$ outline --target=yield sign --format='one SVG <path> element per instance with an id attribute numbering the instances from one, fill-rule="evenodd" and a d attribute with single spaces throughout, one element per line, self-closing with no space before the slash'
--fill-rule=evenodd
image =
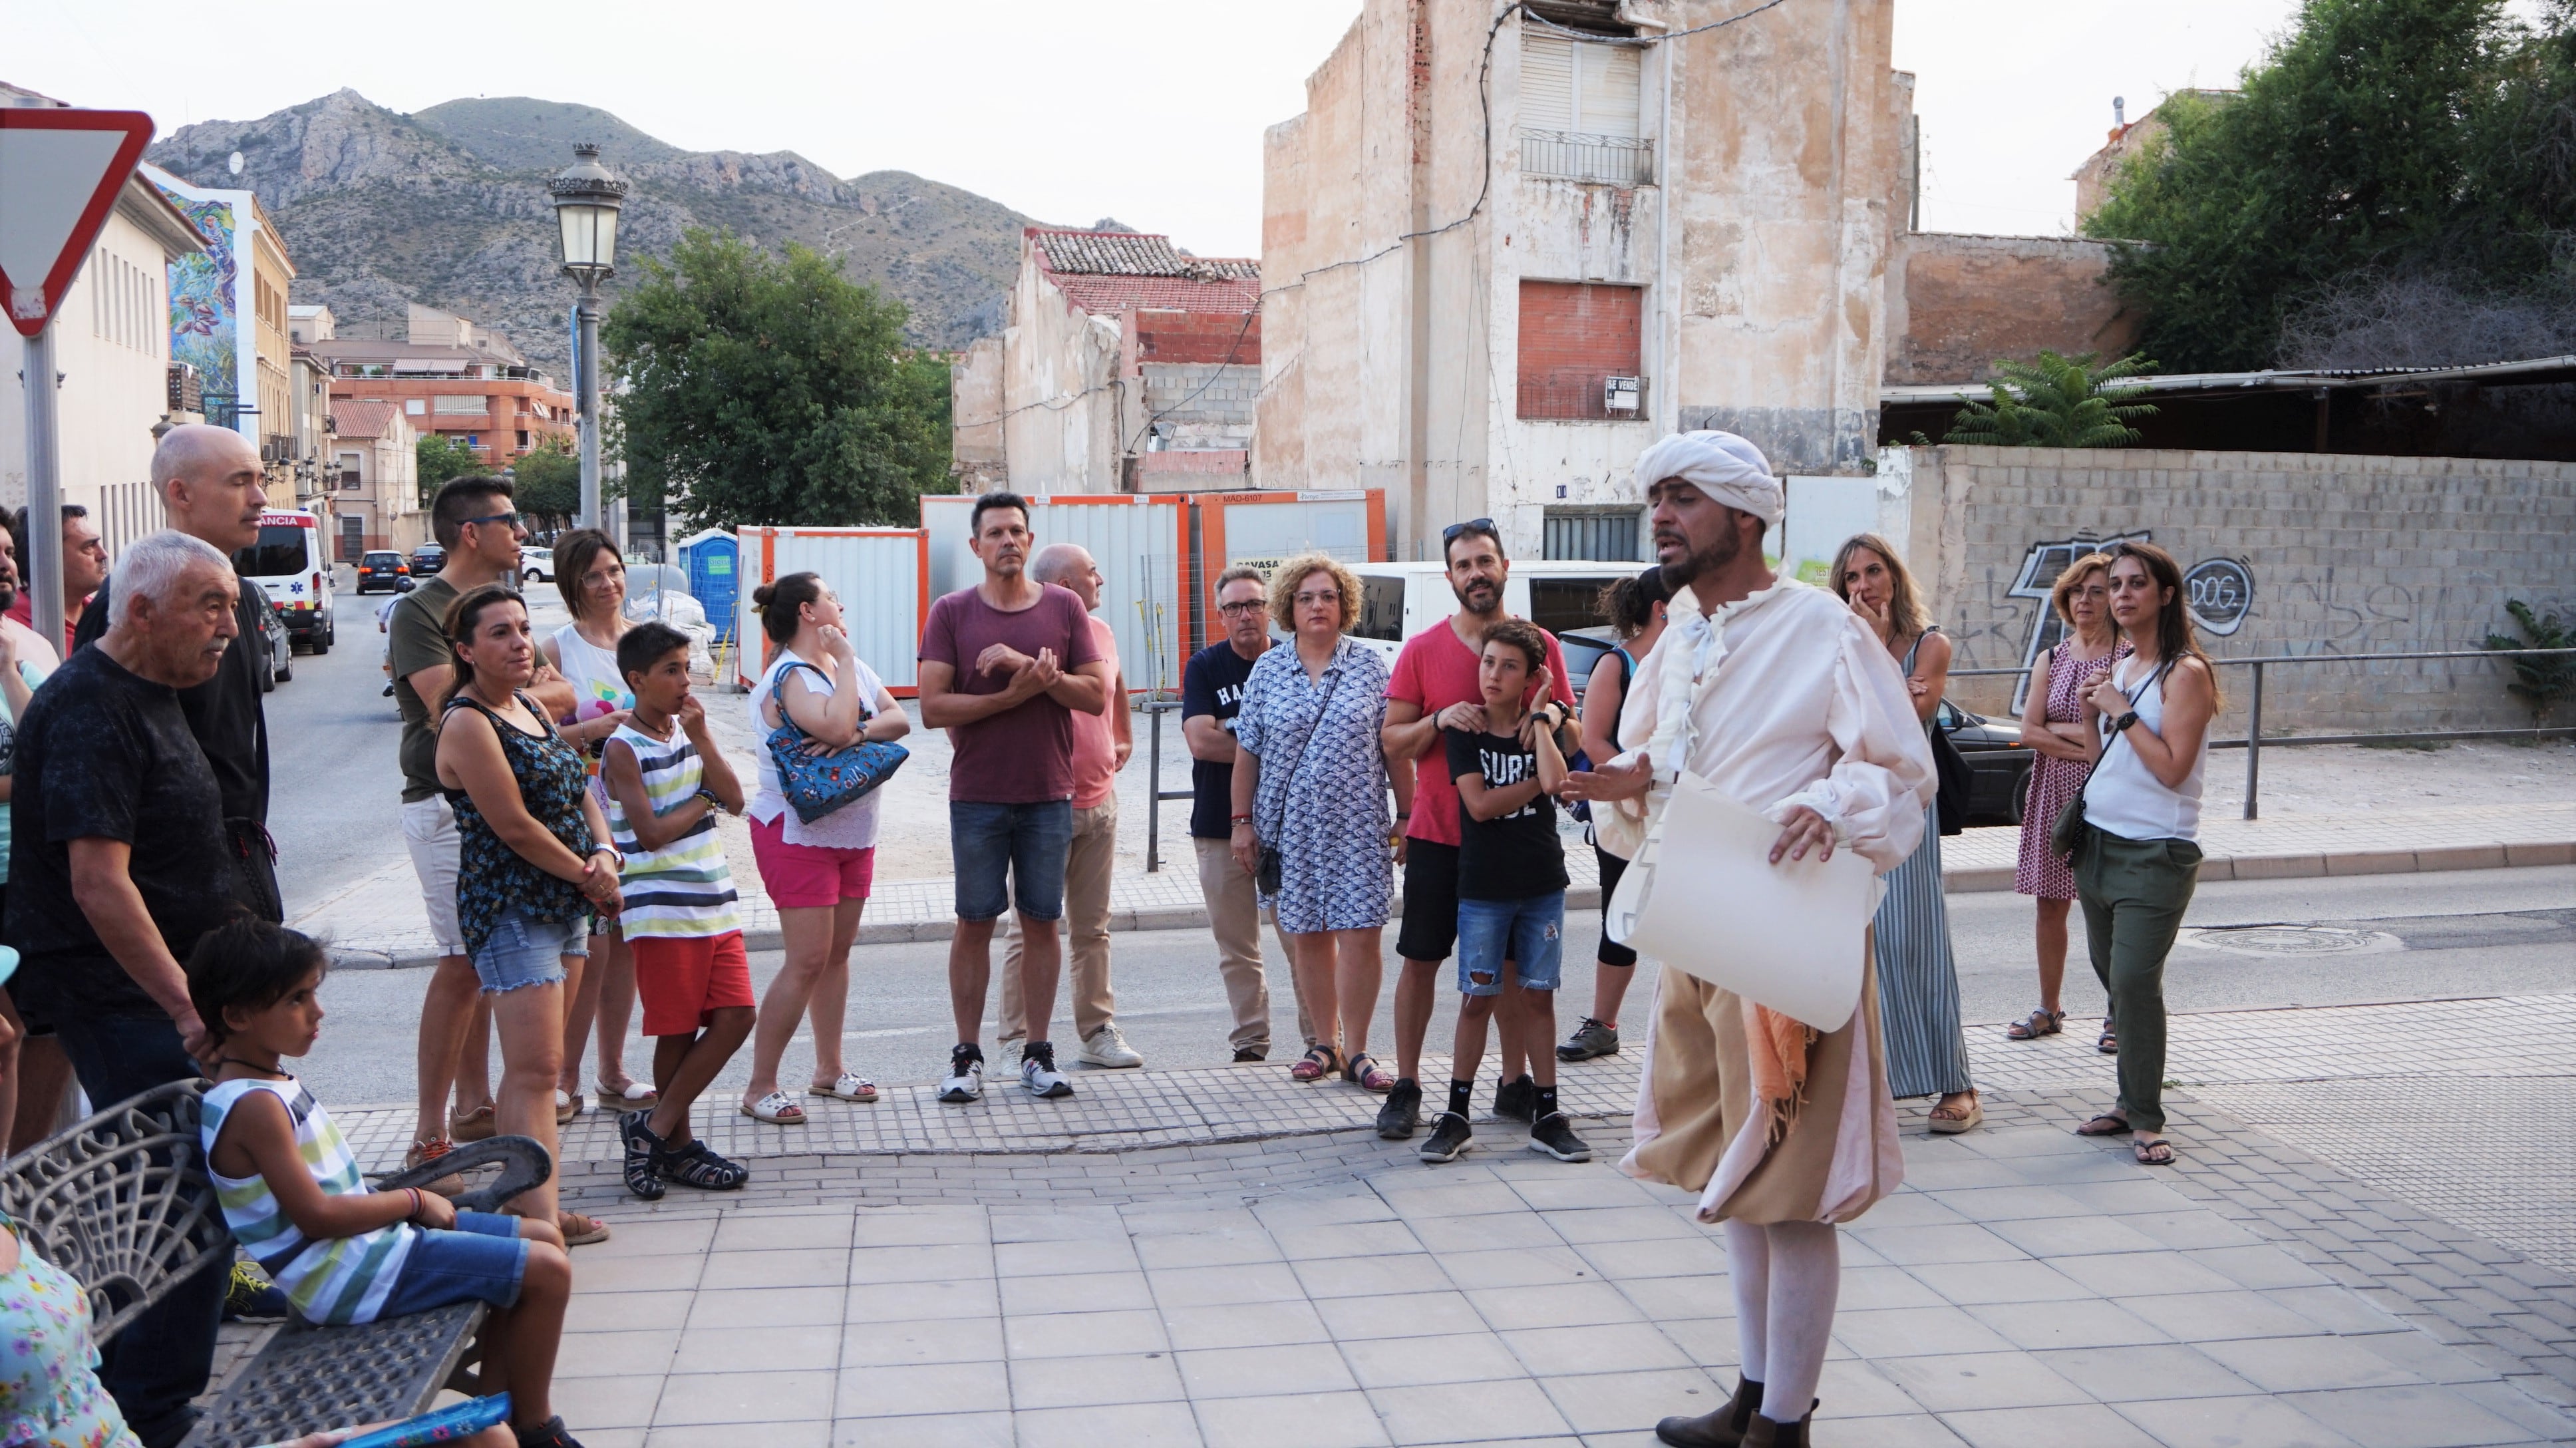
<path id="1" fill-rule="evenodd" d="M 17 331 L 32 338 L 42 331 L 63 298 L 154 131 L 152 119 L 140 112 L 31 107 L 0 109 L 0 290 Z"/>

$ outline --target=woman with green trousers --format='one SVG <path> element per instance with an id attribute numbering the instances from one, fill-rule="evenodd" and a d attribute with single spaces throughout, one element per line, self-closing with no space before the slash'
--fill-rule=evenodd
<path id="1" fill-rule="evenodd" d="M 2220 703 L 2213 667 L 2193 636 L 2180 568 L 2170 554 L 2149 543 L 2122 542 L 2108 548 L 2111 617 L 2135 652 L 2103 669 L 2085 691 L 2084 722 L 2092 729 L 2094 766 L 2083 791 L 2083 821 L 2071 859 L 2093 967 L 2107 992 L 2115 1021 L 2118 1094 L 2114 1108 L 2076 1128 L 2086 1136 L 2132 1135 L 2133 1154 L 2142 1165 L 2169 1165 L 2175 1160 L 2160 1099 L 2166 1059 L 2166 1010 L 2161 989 L 2164 965 L 2193 894 L 2202 851 L 2196 843 L 2210 724 Z"/>

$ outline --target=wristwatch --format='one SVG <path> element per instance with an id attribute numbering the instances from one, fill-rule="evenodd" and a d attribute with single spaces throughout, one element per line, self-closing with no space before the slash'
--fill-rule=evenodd
<path id="1" fill-rule="evenodd" d="M 718 812 L 729 812 L 723 801 L 708 787 L 701 786 L 695 793 L 695 797 L 704 800 L 711 810 Z"/>
<path id="2" fill-rule="evenodd" d="M 2129 710 L 2112 721 L 2111 732 L 2116 735 L 2124 731 L 2138 722 L 2139 716 L 2135 710 Z"/>

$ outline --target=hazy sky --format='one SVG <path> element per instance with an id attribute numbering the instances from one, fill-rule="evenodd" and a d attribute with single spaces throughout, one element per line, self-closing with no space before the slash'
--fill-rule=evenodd
<path id="1" fill-rule="evenodd" d="M 896 168 L 964 187 L 1047 221 L 1083 225 L 1108 215 L 1208 256 L 1258 252 L 1263 128 L 1303 109 L 1303 85 L 1360 9 L 1354 0 L 982 0 L 974 5 L 866 0 L 764 0 L 382 7 L 313 0 L 238 0 L 211 36 L 205 6 L 160 0 L 81 0 L 15 7 L 1 78 L 83 105 L 146 109 L 166 131 L 195 120 L 253 118 L 345 86 L 403 112 L 462 95 L 529 95 L 599 105 L 660 139 L 689 149 L 795 150 L 841 175 Z M 2164 90 L 2229 83 L 2295 9 L 2294 0 L 2166 0 L 2145 9 L 2098 0 L 1897 0 L 1896 66 L 1916 72 L 1926 157 L 1924 209 L 1927 229 L 2052 234 L 2072 228 L 2072 168 L 2102 142 L 2116 94 L 2139 116 Z"/>

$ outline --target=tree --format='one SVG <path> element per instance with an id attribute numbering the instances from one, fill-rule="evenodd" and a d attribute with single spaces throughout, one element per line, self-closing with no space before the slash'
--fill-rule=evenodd
<path id="1" fill-rule="evenodd" d="M 915 521 L 919 493 L 944 484 L 950 455 L 947 367 L 904 346 L 904 305 L 841 275 L 840 264 L 792 243 L 776 256 L 729 232 L 691 230 L 664 262 L 646 261 L 642 282 L 616 305 L 603 330 L 604 347 L 625 388 L 616 401 L 630 495 L 645 507 L 660 499 L 683 516 L 686 526 L 895 524 Z"/>
<path id="2" fill-rule="evenodd" d="M 416 441 L 416 479 L 422 507 L 429 506 L 440 486 L 452 478 L 485 472 L 485 466 L 469 448 L 438 433 L 422 433 Z"/>
<path id="3" fill-rule="evenodd" d="M 2172 95 L 2158 110 L 2169 129 L 2125 163 L 2084 231 L 2126 243 L 2111 269 L 2122 294 L 2146 314 L 2142 344 L 2174 368 L 2191 371 L 2263 368 L 2276 362 L 2285 324 L 2371 274 L 2439 274 L 2469 295 L 2546 293 L 2576 286 L 2576 30 L 2576 0 L 2548 0 L 2545 24 L 2531 28 L 2507 15 L 2505 0 L 2305 0 L 2296 27 L 2228 96 Z"/>
<path id="4" fill-rule="evenodd" d="M 561 438 L 549 438 L 514 462 L 514 501 L 519 512 L 566 524 L 577 515 L 580 501 L 579 460 L 571 445 Z"/>
<path id="5" fill-rule="evenodd" d="M 2096 352 L 2069 358 L 2044 350 L 2035 362 L 1998 361 L 1988 401 L 1969 403 L 1954 419 L 1944 443 L 2073 448 L 2121 447 L 2136 443 L 2141 436 L 2128 422 L 2155 414 L 2156 407 L 2134 400 L 2145 395 L 2145 387 L 2112 385 L 2155 368 L 2155 364 L 2137 353 L 2096 368 Z"/>

